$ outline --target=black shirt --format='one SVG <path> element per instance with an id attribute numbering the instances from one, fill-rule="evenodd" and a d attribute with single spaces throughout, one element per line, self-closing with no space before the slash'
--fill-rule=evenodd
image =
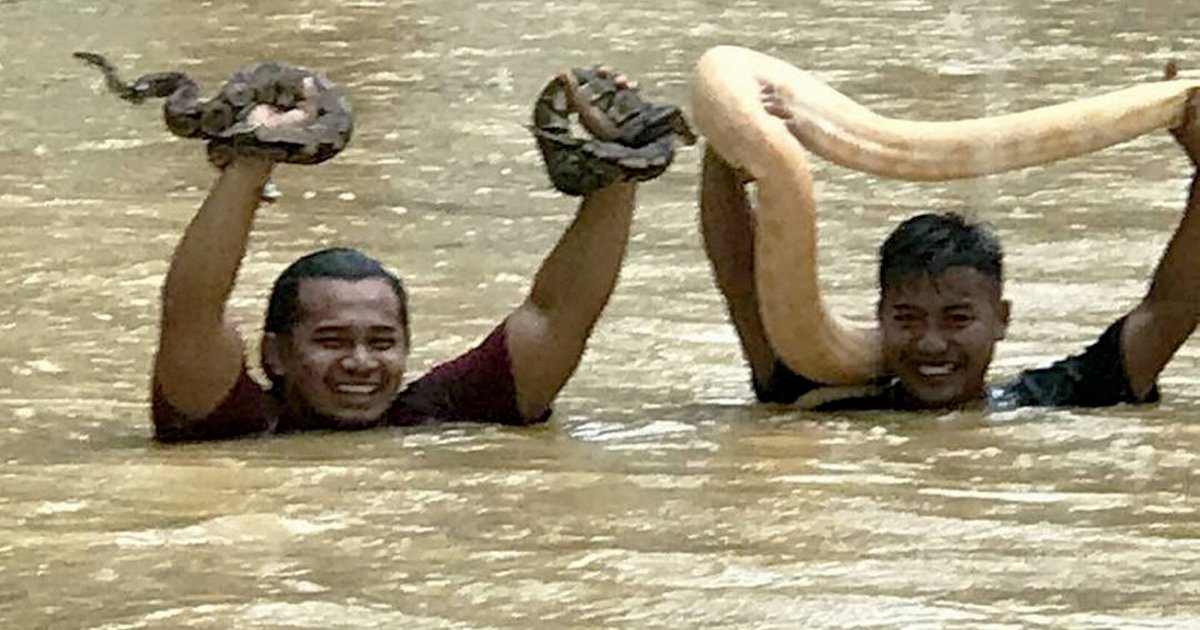
<path id="1" fill-rule="evenodd" d="M 1010 381 L 986 388 L 985 401 L 988 410 L 1003 410 L 1031 406 L 1052 407 L 1101 407 L 1124 403 L 1157 402 L 1160 396 L 1156 386 L 1141 400 L 1133 392 L 1121 358 L 1120 339 L 1125 318 L 1123 317 L 1107 328 L 1099 339 L 1083 352 L 1058 361 L 1048 367 L 1024 371 Z M 920 404 L 907 395 L 897 378 L 887 377 L 843 397 L 820 401 L 807 406 L 820 411 L 877 410 L 885 409 L 908 410 L 920 408 Z M 777 361 L 765 385 L 754 384 L 759 401 L 791 403 L 808 393 L 821 388 L 821 384 L 794 373 Z"/>

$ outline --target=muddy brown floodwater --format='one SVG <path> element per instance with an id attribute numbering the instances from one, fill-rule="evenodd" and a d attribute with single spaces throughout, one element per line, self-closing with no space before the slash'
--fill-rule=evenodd
<path id="1" fill-rule="evenodd" d="M 269 57 L 318 69 L 346 88 L 358 112 L 356 139 L 345 153 L 323 166 L 281 168 L 282 200 L 262 212 L 231 310 L 254 339 L 270 281 L 294 257 L 320 246 L 347 243 L 377 255 L 405 276 L 413 296 L 417 369 L 467 348 L 520 301 L 536 266 L 572 216 L 572 201 L 550 191 L 525 124 L 534 95 L 556 68 L 605 61 L 642 80 L 651 94 L 685 104 L 689 67 L 709 46 L 732 42 L 790 59 L 888 116 L 934 119 L 1001 113 L 1094 94 L 1158 77 L 1165 60 L 1178 56 L 1185 76 L 1200 71 L 1200 4 L 1193 0 L 1116 2 L 783 0 L 610 2 L 308 0 L 243 2 L 0 0 L 0 627 L 107 630 L 189 628 L 1200 628 L 1200 422 L 1200 341 L 1189 341 L 1162 376 L 1160 406 L 1007 413 L 819 415 L 751 404 L 746 371 L 699 245 L 696 215 L 699 150 L 683 149 L 669 174 L 643 188 L 628 265 L 586 357 L 548 425 L 524 430 L 463 425 L 158 448 L 148 440 L 147 373 L 156 334 L 157 296 L 170 251 L 212 178 L 201 147 L 166 134 L 155 105 L 133 108 L 100 91 L 98 76 L 69 57 L 76 49 L 103 51 L 130 74 L 183 67 L 211 90 L 240 66 Z M 996 378 L 1078 351 L 1137 300 L 1182 207 L 1188 165 L 1167 134 L 1160 133 L 1095 155 L 997 177 L 944 185 L 886 181 L 818 164 L 823 277 L 838 312 L 862 320 L 872 314 L 874 247 L 897 222 L 922 209 L 961 209 L 994 225 L 1007 247 L 1015 321 L 992 369 Z"/>

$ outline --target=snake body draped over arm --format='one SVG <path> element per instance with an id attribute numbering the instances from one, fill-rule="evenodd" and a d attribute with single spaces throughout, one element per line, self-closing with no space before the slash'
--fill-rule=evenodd
<path id="1" fill-rule="evenodd" d="M 816 204 L 808 152 L 845 167 L 895 179 L 930 181 L 970 178 L 1048 163 L 1093 152 L 1181 122 L 1185 102 L 1200 81 L 1172 80 L 1144 84 L 1084 99 L 1000 116 L 937 122 L 899 120 L 877 115 L 808 73 L 780 59 L 740 47 L 718 46 L 703 54 L 691 77 L 691 113 L 698 130 L 728 163 L 747 172 L 756 183 L 755 274 L 761 319 L 773 349 L 790 370 L 827 384 L 861 384 L 881 372 L 880 346 L 874 329 L 851 326 L 828 311 L 822 299 L 817 267 Z M 795 116 L 787 123 L 765 111 L 759 95 L 767 84 L 787 103 Z"/>

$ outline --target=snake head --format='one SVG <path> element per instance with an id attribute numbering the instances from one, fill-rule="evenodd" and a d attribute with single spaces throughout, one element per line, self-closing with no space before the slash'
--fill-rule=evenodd
<path id="1" fill-rule="evenodd" d="M 619 141 L 621 134 L 619 118 L 612 115 L 619 112 L 611 112 L 615 95 L 621 91 L 614 80 L 605 76 L 595 69 L 577 69 L 561 73 L 557 78 L 563 89 L 568 110 L 577 114 L 580 122 L 595 139 L 607 141 Z"/>
<path id="2" fill-rule="evenodd" d="M 670 105 L 653 105 L 644 100 L 636 90 L 620 83 L 614 74 L 598 68 L 577 69 L 559 75 L 569 109 L 577 114 L 581 123 L 596 139 L 637 147 L 643 146 L 668 133 L 673 133 L 686 144 L 694 144 L 696 137 L 678 107 Z"/>

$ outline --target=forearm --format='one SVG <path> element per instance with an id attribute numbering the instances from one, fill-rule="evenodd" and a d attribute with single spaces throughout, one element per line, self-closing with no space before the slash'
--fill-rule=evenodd
<path id="1" fill-rule="evenodd" d="M 1180 223 L 1172 237 L 1155 271 L 1145 302 L 1169 305 L 1191 313 L 1193 318 L 1200 316 L 1200 282 L 1196 282 L 1200 274 L 1200 169 L 1192 176 L 1187 203 Z"/>
<path id="2" fill-rule="evenodd" d="M 237 160 L 226 167 L 186 230 L 174 253 L 163 289 L 160 339 L 154 367 L 154 383 L 164 400 L 182 417 L 199 420 L 208 415 L 227 395 L 236 382 L 243 363 L 243 351 L 240 336 L 223 319 L 225 303 L 233 287 L 240 263 L 244 255 L 255 211 L 261 199 L 261 190 L 273 168 L 269 162 Z M 164 415 L 155 414 L 156 423 Z"/>
<path id="3" fill-rule="evenodd" d="M 163 288 L 163 312 L 164 326 L 203 318 L 212 322 L 219 322 L 225 302 L 233 288 L 237 272 L 245 252 L 255 212 L 261 200 L 261 191 L 272 170 L 271 162 L 243 159 L 230 164 L 219 177 L 186 230 L 173 255 Z"/>
<path id="4" fill-rule="evenodd" d="M 730 317 L 739 337 L 745 358 L 750 366 L 756 382 L 764 386 L 777 358 L 766 337 L 759 313 L 754 273 L 754 219 L 742 177 L 710 148 L 706 152 L 703 165 L 700 206 L 700 220 L 705 249 L 712 265 L 716 283 L 725 298 Z"/>
<path id="5" fill-rule="evenodd" d="M 517 395 L 517 405 L 523 416 L 532 419 L 543 413 L 577 367 L 592 329 L 607 302 L 616 282 L 628 239 L 634 210 L 635 184 L 618 183 L 586 195 L 574 220 L 537 272 L 528 299 L 506 321 L 506 339 Z"/>
<path id="6" fill-rule="evenodd" d="M 754 218 L 743 182 L 737 172 L 708 148 L 703 162 L 700 207 L 701 230 L 707 255 L 710 259 L 718 286 L 730 301 L 741 307 L 754 306 L 756 290 L 754 280 Z"/>
<path id="7" fill-rule="evenodd" d="M 1187 204 L 1180 224 L 1170 240 L 1154 274 L 1149 291 L 1142 301 L 1128 316 L 1122 329 L 1121 346 L 1124 367 L 1133 395 L 1140 400 L 1149 393 L 1159 374 L 1177 350 L 1194 331 L 1200 318 L 1200 288 L 1194 279 L 1200 271 L 1200 173 L 1192 177 Z"/>
<path id="8" fill-rule="evenodd" d="M 542 264 L 536 275 L 528 301 L 551 319 L 551 324 L 560 335 L 577 336 L 582 341 L 590 331 L 614 288 L 627 243 L 634 209 L 635 185 L 631 183 L 618 183 L 588 194 L 581 203 L 574 221 Z"/>

